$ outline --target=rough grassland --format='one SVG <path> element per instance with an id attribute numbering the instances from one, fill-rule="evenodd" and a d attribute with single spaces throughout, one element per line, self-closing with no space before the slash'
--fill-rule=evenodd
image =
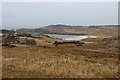
<path id="1" fill-rule="evenodd" d="M 82 29 L 77 29 L 77 31 L 70 29 L 69 31 L 64 29 L 64 31 L 67 31 L 67 33 L 72 32 L 72 30 L 77 33 L 77 32 L 86 34 L 89 33 L 88 35 L 97 36 L 103 36 L 98 38 L 96 37 L 89 38 L 82 40 L 85 44 L 81 46 L 74 45 L 60 45 L 56 46 L 52 45 L 56 39 L 49 38 L 47 37 L 43 37 L 36 39 L 37 45 L 37 46 L 32 47 L 32 50 L 29 46 L 23 45 L 18 44 L 17 47 L 11 48 L 13 47 L 2 47 L 2 52 L 3 58 L 2 56 L 3 66 L 3 78 L 49 78 L 114 78 L 120 76 L 115 74 L 118 74 L 118 48 L 119 50 L 118 42 L 117 38 L 114 37 L 117 35 L 117 29 L 107 28 L 109 29 L 99 28 L 95 29 L 95 31 L 92 31 L 92 29 L 85 29 L 85 31 Z M 107 35 L 106 39 L 103 38 Z M 113 38 L 108 38 L 112 36 Z M 61 40 L 56 40 L 59 41 L 63 41 Z"/>
<path id="2" fill-rule="evenodd" d="M 56 47 L 53 46 L 49 47 L 33 47 L 30 51 L 30 48 L 28 47 L 21 47 L 9 48 L 3 47 L 3 77 L 6 78 L 36 78 L 51 77 L 55 77 L 59 78 L 61 77 L 78 78 L 114 78 L 118 71 L 118 66 L 117 64 L 118 62 L 116 53 L 108 53 L 93 51 L 88 50 L 84 50 L 78 47 L 73 46 L 75 47 L 70 46 L 66 47 L 60 46 Z M 28 57 L 28 53 L 30 53 L 29 58 Z"/>

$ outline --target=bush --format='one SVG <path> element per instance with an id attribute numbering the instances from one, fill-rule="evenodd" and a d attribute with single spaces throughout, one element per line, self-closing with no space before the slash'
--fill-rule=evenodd
<path id="1" fill-rule="evenodd" d="M 36 41 L 33 39 L 29 39 L 25 42 L 27 42 L 27 45 L 31 45 L 32 46 L 36 45 Z"/>
<path id="2" fill-rule="evenodd" d="M 28 37 L 32 37 L 31 34 L 20 34 L 16 36 Z"/>

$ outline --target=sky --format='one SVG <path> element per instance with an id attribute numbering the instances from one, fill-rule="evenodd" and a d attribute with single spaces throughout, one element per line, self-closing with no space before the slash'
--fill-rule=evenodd
<path id="1" fill-rule="evenodd" d="M 57 24 L 74 25 L 103 25 L 118 24 L 118 3 L 116 2 L 3 2 L 2 5 L 2 28 L 5 29 L 10 29 L 27 28 L 34 28 L 43 27 L 49 25 Z"/>
<path id="2" fill-rule="evenodd" d="M 118 2 L 120 0 L 0 0 L 3 2 Z"/>

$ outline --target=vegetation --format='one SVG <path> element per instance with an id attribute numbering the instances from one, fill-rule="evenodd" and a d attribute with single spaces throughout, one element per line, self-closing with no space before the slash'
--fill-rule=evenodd
<path id="1" fill-rule="evenodd" d="M 101 42 L 103 38 L 85 38 L 87 39 L 83 39 L 80 41 L 92 42 Z"/>
<path id="2" fill-rule="evenodd" d="M 14 43 L 18 43 L 18 39 L 14 36 L 5 36 L 2 38 L 2 42 L 6 44 L 6 43 L 9 44 Z"/>
<path id="3" fill-rule="evenodd" d="M 49 27 L 49 31 L 54 32 L 68 33 L 73 32 L 71 33 L 79 34 L 81 33 L 93 36 L 98 36 L 94 38 L 87 38 L 80 41 L 78 41 L 74 43 L 74 41 L 69 43 L 66 39 L 66 41 L 60 40 L 45 36 L 42 36 L 38 38 L 32 39 L 27 39 L 27 43 L 25 44 L 15 44 L 18 46 L 13 48 L 9 47 L 10 48 L 2 46 L 3 58 L 3 73 L 2 77 L 5 78 L 116 78 L 120 76 L 118 73 L 118 66 L 120 66 L 118 63 L 119 63 L 118 58 L 118 38 L 120 37 L 116 37 L 117 32 L 115 28 L 113 27 L 107 27 L 97 28 L 93 27 L 92 29 L 90 28 L 82 27 L 78 29 L 78 27 L 74 28 L 65 28 L 63 27 L 58 29 Z M 86 44 L 78 46 L 78 42 L 82 42 Z M 63 44 L 60 46 L 56 46 L 59 44 Z M 57 44 L 55 47 L 54 44 Z M 30 38 L 30 35 L 26 35 L 29 36 Z M 6 38 L 8 37 L 3 37 Z"/>
<path id="4" fill-rule="evenodd" d="M 19 34 L 16 36 L 28 37 L 32 37 L 31 34 Z"/>
<path id="5" fill-rule="evenodd" d="M 90 50 L 82 50 L 81 48 L 75 47 L 63 47 L 59 46 L 55 47 L 39 47 L 35 46 L 37 47 L 32 48 L 30 52 L 30 57 L 29 61 L 27 58 L 27 54 L 29 50 L 29 47 L 16 47 L 12 49 L 10 48 L 3 47 L 3 57 L 3 78 L 46 78 L 44 77 L 51 78 L 112 78 L 116 76 L 118 70 L 117 65 L 118 67 L 117 60 L 117 54 L 115 53 L 110 54 L 105 52 L 94 51 Z"/>
<path id="6" fill-rule="evenodd" d="M 33 39 L 27 39 L 26 43 L 27 42 L 26 44 L 29 45 L 33 46 L 36 45 L 36 41 Z"/>

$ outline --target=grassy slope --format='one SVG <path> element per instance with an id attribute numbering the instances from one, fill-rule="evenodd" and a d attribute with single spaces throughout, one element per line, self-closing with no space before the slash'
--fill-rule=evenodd
<path id="1" fill-rule="evenodd" d="M 17 78 L 30 78 L 54 77 L 61 77 L 78 78 L 76 77 L 83 78 L 108 78 L 115 77 L 118 71 L 118 64 L 117 51 L 113 48 L 116 46 L 110 46 L 114 44 L 115 43 L 106 43 L 100 42 L 104 39 L 102 38 L 90 38 L 82 40 L 82 41 L 86 43 L 82 46 L 70 45 L 63 45 L 55 47 L 56 46 L 50 45 L 56 40 L 44 37 L 43 38 L 37 39 L 36 38 L 37 46 L 32 48 L 32 50 L 30 50 L 30 48 L 26 46 L 24 46 L 12 48 L 3 47 L 3 77 L 8 78 L 12 77 Z M 30 54 L 30 58 L 28 61 L 28 51 Z M 105 35 L 105 33 L 104 33 L 100 35 Z M 111 36 L 118 34 L 116 33 Z M 111 31 L 107 31 L 108 33 Z M 99 34 L 98 32 L 97 36 Z"/>
<path id="2" fill-rule="evenodd" d="M 118 70 L 117 67 L 117 57 L 116 53 L 109 54 L 103 53 L 105 52 L 100 52 L 85 50 L 82 49 L 77 47 L 63 47 L 60 46 L 56 47 L 34 47 L 30 52 L 28 47 L 21 47 L 9 48 L 3 47 L 3 77 L 9 77 L 20 78 L 30 77 L 34 78 L 39 77 L 75 77 L 86 78 L 93 77 L 91 78 L 102 77 L 114 77 Z M 27 55 L 29 51 L 30 53 L 30 60 L 28 60 Z"/>
<path id="3" fill-rule="evenodd" d="M 57 27 L 49 27 L 45 28 L 47 30 L 51 33 L 66 33 L 70 34 L 68 33 L 72 34 L 70 33 L 75 34 L 84 34 L 94 36 L 98 36 L 105 37 L 114 36 L 118 35 L 118 28 L 116 27 L 100 27 L 96 28 L 84 27 L 80 27 L 74 28 L 76 27 L 71 28 L 67 27 L 68 28 L 64 27 L 59 28 Z"/>

